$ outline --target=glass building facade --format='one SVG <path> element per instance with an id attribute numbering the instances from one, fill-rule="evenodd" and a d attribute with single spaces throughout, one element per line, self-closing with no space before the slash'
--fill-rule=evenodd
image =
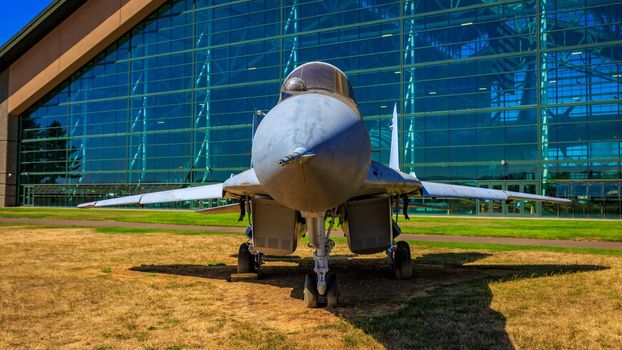
<path id="1" fill-rule="evenodd" d="M 482 215 L 531 215 L 621 218 L 622 72 L 622 1 L 584 0 L 530 0 L 526 1 L 458 0 L 346 0 L 342 1 L 280 0 L 225 1 L 215 0 L 183 0 L 168 2 L 20 116 L 20 205 L 71 206 L 88 200 L 221 181 L 249 167 L 253 116 L 258 111 L 268 111 L 277 101 L 281 80 L 299 64 L 320 59 L 335 65 L 348 74 L 371 137 L 374 160 L 388 163 L 391 111 L 396 102 L 400 116 L 402 170 L 415 172 L 422 179 L 575 198 L 573 206 L 542 205 L 528 202 L 440 201 L 451 213 Z M 195 206 L 203 203 L 181 203 Z"/>

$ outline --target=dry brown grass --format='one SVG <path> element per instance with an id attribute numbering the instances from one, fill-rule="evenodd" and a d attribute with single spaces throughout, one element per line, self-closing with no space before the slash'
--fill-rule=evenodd
<path id="1" fill-rule="evenodd" d="M 331 310 L 303 308 L 301 284 L 304 276 L 311 266 L 309 249 L 298 249 L 302 259 L 278 259 L 268 262 L 264 280 L 226 283 L 227 276 L 235 270 L 234 252 L 243 240 L 241 236 L 184 236 L 164 234 L 104 234 L 88 229 L 0 227 L 0 348 L 159 349 L 201 348 L 244 349 L 453 347 L 588 348 L 619 348 L 622 341 L 622 258 L 604 256 L 537 252 L 465 253 L 459 250 L 418 248 L 413 251 L 416 261 L 415 278 L 404 282 L 391 279 L 380 255 L 353 259 L 342 246 L 338 248 L 333 266 L 339 275 L 344 301 L 343 306 Z"/>

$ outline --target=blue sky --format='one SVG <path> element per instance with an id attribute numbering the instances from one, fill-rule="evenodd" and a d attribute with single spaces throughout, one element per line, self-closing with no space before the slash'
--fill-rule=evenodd
<path id="1" fill-rule="evenodd" d="M 10 38 L 20 30 L 47 6 L 53 1 L 51 0 L 7 0 L 2 2 L 0 13 L 0 46 L 5 44 Z"/>

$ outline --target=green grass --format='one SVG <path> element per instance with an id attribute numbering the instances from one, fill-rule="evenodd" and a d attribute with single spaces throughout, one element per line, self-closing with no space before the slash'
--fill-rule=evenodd
<path id="1" fill-rule="evenodd" d="M 575 239 L 613 241 L 622 241 L 622 221 L 539 219 L 498 218 L 438 217 L 417 217 L 413 216 L 409 222 L 400 217 L 399 223 L 402 228 L 403 233 L 464 236 L 512 237 L 517 238 L 555 239 Z M 0 217 L 11 218 L 55 219 L 109 220 L 120 222 L 130 222 L 166 224 L 243 227 L 247 225 L 247 221 L 238 222 L 238 213 L 216 214 L 202 214 L 189 211 L 174 210 L 96 209 L 48 208 L 0 208 Z"/>
<path id="2" fill-rule="evenodd" d="M 586 248 L 558 247 L 542 246 L 520 245 L 494 244 L 471 243 L 449 242 L 432 242 L 413 240 L 406 240 L 415 251 L 417 246 L 421 247 L 436 248 L 467 249 L 490 251 L 540 251 L 587 254 L 595 254 L 613 256 L 622 256 L 622 250 L 610 249 Z M 237 235 L 242 236 L 242 233 L 220 232 L 213 232 L 186 230 L 167 230 L 117 227 L 112 227 L 108 228 L 96 228 L 95 231 L 99 233 L 124 234 L 141 233 L 163 233 L 179 235 Z M 347 239 L 344 237 L 333 237 L 331 238 L 337 245 L 347 245 Z M 300 247 L 305 247 L 309 241 L 307 236 L 300 238 L 298 245 Z"/>
<path id="3" fill-rule="evenodd" d="M 408 240 L 409 243 L 412 249 L 416 251 L 416 247 L 442 248 L 463 249 L 472 250 L 495 251 L 543 251 L 569 253 L 592 254 L 615 256 L 622 256 L 622 250 L 610 249 L 586 248 L 557 247 L 543 246 L 517 245 L 493 244 L 470 243 L 450 242 L 432 242 L 412 240 Z"/>
<path id="4" fill-rule="evenodd" d="M 473 243 L 447 242 L 432 242 L 413 240 L 407 240 L 415 250 L 417 246 L 423 247 L 436 248 L 469 249 L 491 251 L 544 251 L 570 253 L 593 254 L 616 256 L 622 256 L 622 250 L 608 249 L 559 247 L 522 245 L 491 244 Z M 99 227 L 94 229 L 96 233 L 111 234 L 136 234 L 159 233 L 178 235 L 235 235 L 242 236 L 244 233 L 207 231 L 193 230 L 162 229 L 140 228 L 113 227 Z M 19 224 L 19 226 L 27 226 L 41 228 L 57 228 L 61 227 L 74 228 L 77 226 L 55 226 L 27 224 Z M 343 245 L 347 245 L 347 239 L 344 237 L 333 237 L 331 238 L 336 244 Z M 300 247 L 306 246 L 308 242 L 308 237 L 302 237 L 299 242 Z M 6 224 L 10 226 L 15 226 L 15 224 Z M 3 222 L 0 226 L 5 226 Z"/>
<path id="5" fill-rule="evenodd" d="M 614 256 L 622 256 L 622 250 L 610 249 L 586 248 L 558 247 L 542 246 L 520 245 L 494 244 L 471 243 L 449 242 L 433 242 L 413 240 L 407 240 L 413 250 L 416 251 L 417 247 L 440 248 L 475 250 L 494 251 L 543 251 L 556 252 L 573 253 L 596 254 Z M 343 237 L 333 237 L 332 240 L 339 245 L 347 245 L 347 239 Z M 299 242 L 300 247 L 305 246 L 308 242 L 308 237 L 303 237 Z"/>
<path id="6" fill-rule="evenodd" d="M 581 239 L 611 241 L 622 241 L 622 221 L 573 220 L 547 219 L 493 218 L 478 218 L 456 217 L 441 218 L 435 217 L 411 217 L 410 221 L 400 220 L 399 224 L 403 233 L 442 235 L 465 236 L 505 237 L 522 238 L 551 239 Z"/>

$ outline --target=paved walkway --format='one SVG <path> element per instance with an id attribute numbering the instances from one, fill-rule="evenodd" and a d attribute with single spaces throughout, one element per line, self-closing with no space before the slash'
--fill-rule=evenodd
<path id="1" fill-rule="evenodd" d="M 554 240 L 518 238 L 463 236 L 429 235 L 425 234 L 401 234 L 400 239 L 430 242 L 448 242 L 471 243 L 538 246 L 577 248 L 618 249 L 622 250 L 622 242 L 593 241 L 575 240 Z M 164 230 L 193 230 L 217 232 L 221 232 L 244 233 L 245 227 L 232 227 L 189 225 L 163 224 L 128 222 L 85 220 L 57 219 L 6 218 L 0 218 L 0 222 L 20 224 L 32 224 L 54 226 L 101 227 L 112 227 L 145 228 Z M 343 232 L 339 231 L 335 231 L 333 236 L 343 236 Z"/>
<path id="2" fill-rule="evenodd" d="M 0 222 L 20 224 L 33 224 L 51 226 L 65 226 L 88 227 L 114 227 L 137 228 L 142 228 L 164 230 L 190 230 L 216 232 L 226 232 L 245 233 L 245 227 L 228 227 L 214 226 L 192 225 L 162 224 L 154 223 L 122 222 L 106 220 L 85 220 L 63 219 L 43 219 L 21 218 L 0 218 Z"/>

